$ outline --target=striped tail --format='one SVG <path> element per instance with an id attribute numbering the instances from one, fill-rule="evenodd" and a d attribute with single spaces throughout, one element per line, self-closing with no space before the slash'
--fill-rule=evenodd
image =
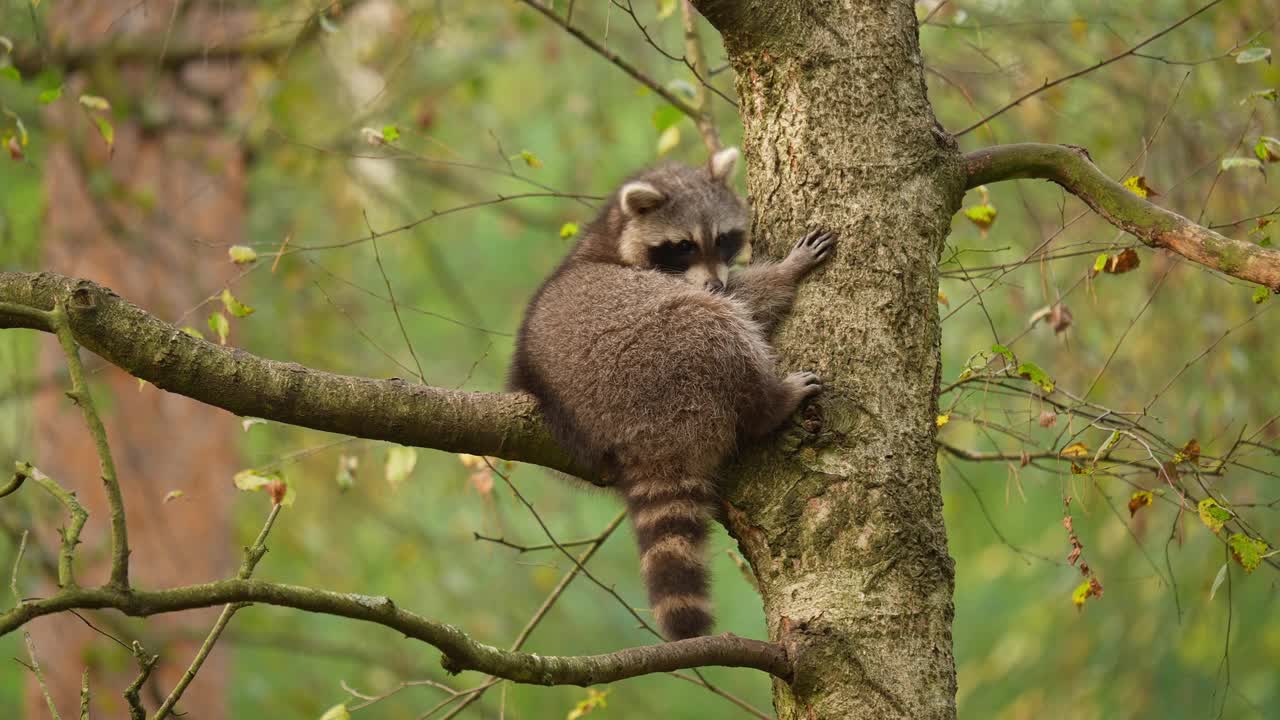
<path id="1" fill-rule="evenodd" d="M 708 634 L 713 622 L 709 602 L 709 587 L 705 548 L 713 499 L 710 482 L 702 479 L 661 480 L 649 478 L 625 478 L 624 493 L 638 540 L 642 575 L 648 590 L 651 608 L 664 635 L 671 641 Z"/>

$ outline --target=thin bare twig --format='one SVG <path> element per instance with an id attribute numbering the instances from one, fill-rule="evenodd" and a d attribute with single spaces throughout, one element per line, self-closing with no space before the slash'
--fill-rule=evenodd
<path id="1" fill-rule="evenodd" d="M 153 720 L 163 720 L 173 709 L 189 685 L 194 679 L 207 657 L 236 612 L 248 603 L 228 603 L 223 608 L 222 612 L 199 649 L 185 673 L 166 698 L 153 716 Z M 245 549 L 245 556 L 237 576 L 241 579 L 249 579 L 258 563 L 267 551 L 265 541 L 283 506 L 274 503 L 260 532 L 253 544 Z"/>
<path id="2" fill-rule="evenodd" d="M 550 9 L 536 0 L 519 0 L 524 4 L 532 8 L 562 28 L 589 48 L 644 85 L 696 122 L 699 114 L 697 109 L 631 64 L 584 32 L 570 25 Z"/>
<path id="3" fill-rule="evenodd" d="M 37 657 L 35 645 L 33 640 L 29 632 L 24 632 L 24 637 L 31 663 L 28 667 L 34 675 L 40 688 L 42 694 L 46 702 L 53 720 L 62 720 L 47 685 Z"/>
<path id="4" fill-rule="evenodd" d="M 1210 2 L 1162 30 L 1150 36 L 1126 50 L 1081 70 L 1062 76 L 1052 81 L 1047 80 L 1040 86 L 1023 94 L 977 122 L 954 134 L 956 138 L 962 136 L 983 125 L 1030 98 L 1060 84 L 1093 72 L 1122 59 L 1135 55 L 1142 48 L 1169 33 L 1220 3 L 1223 0 L 1212 0 Z"/>

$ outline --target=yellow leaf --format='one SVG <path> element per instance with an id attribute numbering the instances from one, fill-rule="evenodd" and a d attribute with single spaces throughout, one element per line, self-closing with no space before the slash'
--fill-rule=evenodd
<path id="1" fill-rule="evenodd" d="M 1078 17 L 1072 20 L 1070 26 L 1070 30 L 1074 40 L 1081 41 L 1085 38 L 1088 28 L 1088 22 L 1084 18 Z"/>
<path id="2" fill-rule="evenodd" d="M 678 127 L 672 126 L 663 131 L 659 138 L 657 146 L 657 154 L 661 156 L 673 149 L 680 143 L 680 132 Z"/>
<path id="3" fill-rule="evenodd" d="M 1227 521 L 1231 519 L 1232 515 L 1230 511 L 1222 506 L 1212 498 L 1206 498 L 1197 503 L 1198 514 L 1203 524 L 1214 533 L 1219 533 Z"/>
<path id="4" fill-rule="evenodd" d="M 1060 456 L 1066 458 L 1087 458 L 1091 454 L 1088 448 L 1083 442 L 1076 442 L 1067 446 L 1060 452 Z"/>
<path id="5" fill-rule="evenodd" d="M 1156 197 L 1160 194 L 1150 187 L 1145 176 L 1136 175 L 1127 177 L 1122 183 L 1125 188 L 1134 194 L 1143 198 Z"/>
<path id="6" fill-rule="evenodd" d="M 1128 504 L 1129 510 L 1132 518 L 1140 509 L 1151 505 L 1153 501 L 1153 494 L 1149 491 L 1141 490 L 1133 493 Z"/>
<path id="7" fill-rule="evenodd" d="M 589 714 L 594 710 L 607 707 L 606 697 L 612 690 L 607 690 L 603 692 L 598 691 L 593 688 L 587 688 L 587 698 L 579 701 L 571 711 L 566 715 L 566 720 L 577 720 Z"/>
<path id="8" fill-rule="evenodd" d="M 350 720 L 351 716 L 349 711 L 345 704 L 339 704 L 330 708 L 320 716 L 320 720 Z"/>
<path id="9" fill-rule="evenodd" d="M 946 425 L 949 421 L 949 414 L 939 414 L 936 418 L 936 426 L 940 428 Z"/>
<path id="10" fill-rule="evenodd" d="M 240 245 L 234 245 L 228 249 L 228 254 L 231 261 L 236 264 L 246 264 L 254 262 L 257 258 L 257 254 L 251 247 Z"/>
<path id="11" fill-rule="evenodd" d="M 1087 579 L 1074 589 L 1072 596 L 1072 603 L 1078 608 L 1082 608 L 1090 594 L 1090 583 Z"/>

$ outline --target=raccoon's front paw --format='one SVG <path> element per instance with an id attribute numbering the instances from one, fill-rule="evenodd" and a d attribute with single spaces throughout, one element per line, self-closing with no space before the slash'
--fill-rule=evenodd
<path id="1" fill-rule="evenodd" d="M 800 274 L 807 273 L 829 258 L 835 247 L 835 242 L 838 237 L 837 233 L 821 230 L 812 230 L 796 242 L 786 259 L 786 263 L 793 265 Z"/>
<path id="2" fill-rule="evenodd" d="M 788 374 L 784 380 L 785 384 L 794 390 L 797 402 L 818 394 L 823 390 L 820 378 L 814 373 L 805 371 Z"/>

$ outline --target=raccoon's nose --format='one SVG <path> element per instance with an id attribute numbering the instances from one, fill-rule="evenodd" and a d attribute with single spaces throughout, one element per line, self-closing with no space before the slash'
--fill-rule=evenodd
<path id="1" fill-rule="evenodd" d="M 704 288 L 713 293 L 722 291 L 724 289 L 724 285 L 717 277 L 709 280 L 704 283 Z"/>

